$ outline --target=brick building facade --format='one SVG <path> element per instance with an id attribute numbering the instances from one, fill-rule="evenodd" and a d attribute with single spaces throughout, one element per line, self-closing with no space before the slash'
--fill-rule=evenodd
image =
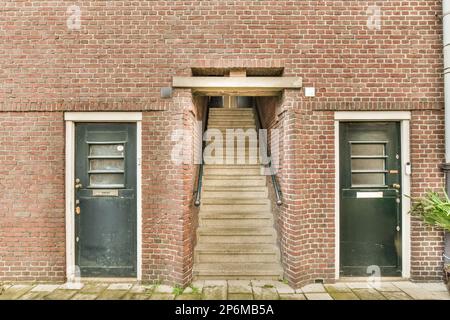
<path id="1" fill-rule="evenodd" d="M 439 167 L 444 161 L 444 144 L 441 1 L 221 1 L 36 1 L 5 1 L 1 9 L 0 90 L 0 281 L 65 281 L 67 276 L 66 132 L 65 112 L 136 112 L 142 115 L 140 179 L 142 184 L 141 246 L 137 250 L 141 281 L 186 285 L 192 280 L 198 211 L 193 203 L 199 165 L 173 161 L 174 130 L 185 130 L 193 138 L 184 150 L 193 155 L 197 150 L 194 142 L 201 134 L 196 123 L 202 119 L 207 97 L 193 97 L 190 89 L 174 88 L 172 98 L 161 99 L 160 88 L 172 86 L 174 76 L 223 75 L 235 68 L 246 69 L 247 75 L 301 77 L 304 87 L 315 87 L 315 97 L 306 97 L 303 90 L 285 89 L 279 97 L 257 97 L 264 127 L 280 131 L 280 166 L 277 176 L 283 196 L 283 204 L 273 210 L 285 279 L 296 287 L 319 280 L 336 281 L 337 230 L 336 219 L 336 113 L 347 111 L 384 111 L 409 113 L 410 195 L 419 196 L 429 189 L 441 189 L 445 179 Z M 430 228 L 415 218 L 410 220 L 407 276 L 414 280 L 436 280 L 442 277 L 443 232 Z"/>

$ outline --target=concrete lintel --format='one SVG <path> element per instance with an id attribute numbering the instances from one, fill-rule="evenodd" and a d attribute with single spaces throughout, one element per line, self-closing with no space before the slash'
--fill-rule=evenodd
<path id="1" fill-rule="evenodd" d="M 178 88 L 191 88 L 195 94 L 220 95 L 244 95 L 267 96 L 277 95 L 284 89 L 300 89 L 302 86 L 302 77 L 173 77 L 173 87 Z"/>

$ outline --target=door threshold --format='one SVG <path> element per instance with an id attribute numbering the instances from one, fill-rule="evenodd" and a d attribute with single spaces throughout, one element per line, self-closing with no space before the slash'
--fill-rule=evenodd
<path id="1" fill-rule="evenodd" d="M 337 282 L 360 282 L 373 281 L 373 279 L 376 279 L 370 276 L 369 276 L 365 277 L 340 277 L 340 278 L 335 281 Z M 409 278 L 397 277 L 380 277 L 380 281 L 383 282 L 402 281 L 407 281 L 411 280 Z"/>
<path id="2" fill-rule="evenodd" d="M 76 279 L 76 282 L 86 283 L 91 282 L 95 282 L 114 283 L 139 283 L 139 280 L 136 278 L 124 278 L 104 277 L 82 277 Z"/>

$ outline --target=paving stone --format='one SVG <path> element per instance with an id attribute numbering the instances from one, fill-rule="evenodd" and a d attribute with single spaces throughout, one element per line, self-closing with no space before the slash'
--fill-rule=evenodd
<path id="1" fill-rule="evenodd" d="M 197 287 L 192 284 L 191 285 L 191 286 L 186 287 L 183 292 L 183 294 L 202 294 L 203 286 L 199 288 L 200 287 Z"/>
<path id="2" fill-rule="evenodd" d="M 0 294 L 5 291 L 11 287 L 11 285 L 7 284 L 6 284 L 1 285 L 0 283 Z"/>
<path id="3" fill-rule="evenodd" d="M 227 287 L 227 281 L 225 280 L 205 280 L 204 283 L 204 287 Z"/>
<path id="4" fill-rule="evenodd" d="M 125 283 L 115 283 L 108 286 L 107 290 L 130 290 L 132 288 L 133 284 Z"/>
<path id="5" fill-rule="evenodd" d="M 157 293 L 172 294 L 174 289 L 173 287 L 166 285 L 159 285 L 155 287 L 154 292 Z"/>
<path id="6" fill-rule="evenodd" d="M 381 293 L 389 300 L 410 300 L 413 299 L 404 292 L 400 292 L 387 291 Z"/>
<path id="7" fill-rule="evenodd" d="M 77 292 L 77 290 L 70 290 L 58 289 L 45 296 L 45 299 L 48 300 L 68 300 L 74 296 Z"/>
<path id="8" fill-rule="evenodd" d="M 277 292 L 276 288 L 270 287 L 262 287 L 254 286 L 253 289 L 254 299 L 257 300 L 279 300 L 279 296 Z"/>
<path id="9" fill-rule="evenodd" d="M 325 288 L 328 293 L 346 293 L 351 292 L 351 290 L 346 284 L 342 283 L 338 283 L 334 284 L 330 284 L 324 285 Z"/>
<path id="10" fill-rule="evenodd" d="M 246 280 L 231 280 L 229 281 L 228 282 L 228 293 L 231 294 L 236 294 L 240 293 L 247 294 L 252 294 L 252 289 L 250 281 Z"/>
<path id="11" fill-rule="evenodd" d="M 204 280 L 197 280 L 193 282 L 192 282 L 189 287 L 193 287 L 197 288 L 200 293 L 201 293 L 205 285 L 204 286 L 205 282 Z"/>
<path id="12" fill-rule="evenodd" d="M 78 293 L 77 294 L 73 296 L 71 300 L 94 300 L 99 296 L 96 294 Z"/>
<path id="13" fill-rule="evenodd" d="M 141 293 L 135 293 L 129 292 L 124 295 L 126 296 L 123 296 L 122 300 L 147 300 L 151 297 L 150 296 L 149 294 Z"/>
<path id="14" fill-rule="evenodd" d="M 58 289 L 59 285 L 41 284 L 40 285 L 36 285 L 32 290 L 31 288 L 31 292 L 51 292 L 57 289 Z"/>
<path id="15" fill-rule="evenodd" d="M 84 286 L 81 290 L 82 293 L 100 293 L 104 291 L 108 286 L 108 284 L 104 283 L 88 283 L 84 285 Z"/>
<path id="16" fill-rule="evenodd" d="M 20 297 L 18 300 L 44 300 L 44 298 L 49 292 L 42 291 L 34 292 L 29 291 Z"/>
<path id="17" fill-rule="evenodd" d="M 70 290 L 81 290 L 84 286 L 84 284 L 79 282 L 68 282 L 70 283 L 66 283 L 58 287 L 60 288 L 57 289 Z"/>
<path id="18" fill-rule="evenodd" d="M 278 282 L 279 281 L 267 280 L 251 280 L 251 285 L 254 287 L 262 287 L 275 288 Z"/>
<path id="19" fill-rule="evenodd" d="M 372 288 L 368 289 L 354 289 L 353 292 L 354 293 L 362 300 L 386 300 L 386 298 L 379 292 Z"/>
<path id="20" fill-rule="evenodd" d="M 97 300 L 119 300 L 126 295 L 127 291 L 123 290 L 105 290 L 98 296 Z"/>
<path id="21" fill-rule="evenodd" d="M 351 289 L 370 289 L 372 288 L 368 282 L 349 282 L 345 284 Z"/>
<path id="22" fill-rule="evenodd" d="M 228 300 L 253 300 L 253 293 L 229 293 L 228 296 Z"/>
<path id="23" fill-rule="evenodd" d="M 167 294 L 159 293 L 155 293 L 150 296 L 149 300 L 174 300 L 175 296 L 174 294 Z"/>
<path id="24" fill-rule="evenodd" d="M 331 296 L 327 293 L 305 293 L 306 298 L 309 300 L 333 300 Z"/>
<path id="25" fill-rule="evenodd" d="M 279 294 L 280 300 L 306 300 L 306 298 L 304 294 L 299 294 L 295 293 L 297 294 Z"/>
<path id="26" fill-rule="evenodd" d="M 2 294 L 0 296 L 0 300 L 13 300 L 17 299 L 32 289 L 34 287 L 31 285 L 12 285 Z"/>
<path id="27" fill-rule="evenodd" d="M 351 292 L 339 292 L 333 291 L 335 292 L 329 292 L 330 296 L 335 300 L 360 300 L 358 296 L 354 293 L 350 291 Z"/>
<path id="28" fill-rule="evenodd" d="M 326 293 L 325 286 L 324 288 L 323 284 L 310 284 L 301 288 L 302 292 L 305 293 Z"/>
<path id="29" fill-rule="evenodd" d="M 132 286 L 130 290 L 130 293 L 146 293 L 148 291 L 147 288 L 141 285 L 137 284 L 136 284 Z"/>
<path id="30" fill-rule="evenodd" d="M 153 293 L 156 287 L 155 285 L 141 285 L 142 289 L 143 287 L 145 291 L 143 291 L 147 294 L 149 294 Z M 129 291 L 132 292 L 133 288 Z"/>
<path id="31" fill-rule="evenodd" d="M 416 284 L 409 281 L 395 281 L 391 283 L 400 289 L 414 289 L 414 288 L 418 289 L 419 288 Z"/>
<path id="32" fill-rule="evenodd" d="M 442 292 L 438 291 L 440 292 L 432 292 L 433 296 L 433 299 L 438 300 L 450 300 L 450 294 L 447 292 Z"/>
<path id="33" fill-rule="evenodd" d="M 226 300 L 227 298 L 227 290 L 225 286 L 216 286 L 214 287 L 206 287 L 203 289 L 202 298 L 205 300 Z"/>
<path id="34" fill-rule="evenodd" d="M 411 297 L 415 300 L 432 300 L 436 299 L 432 292 L 430 292 L 421 288 L 405 288 L 401 290 Z"/>
<path id="35" fill-rule="evenodd" d="M 274 281 L 272 282 L 274 286 L 279 294 L 294 294 L 295 292 L 295 290 L 287 284 L 284 283 L 280 281 Z"/>
<path id="36" fill-rule="evenodd" d="M 416 285 L 419 287 L 429 291 L 444 292 L 448 292 L 446 285 L 442 282 L 438 282 L 440 283 L 417 283 Z"/>
<path id="37" fill-rule="evenodd" d="M 193 289 L 191 287 L 187 287 L 183 290 L 183 294 L 191 294 L 193 293 Z"/>
<path id="38" fill-rule="evenodd" d="M 381 292 L 398 292 L 399 290 L 399 288 L 389 282 L 382 282 L 378 284 L 371 283 L 373 284 L 370 284 L 371 288 Z"/>
<path id="39" fill-rule="evenodd" d="M 175 300 L 201 300 L 202 297 L 201 294 L 191 294 L 193 293 L 186 294 L 184 293 L 176 297 Z"/>

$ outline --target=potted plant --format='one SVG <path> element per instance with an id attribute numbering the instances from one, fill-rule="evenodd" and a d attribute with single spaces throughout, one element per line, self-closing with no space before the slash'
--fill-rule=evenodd
<path id="1" fill-rule="evenodd" d="M 421 217 L 425 223 L 438 228 L 444 229 L 446 233 L 446 252 L 448 252 L 448 247 L 450 244 L 450 200 L 444 189 L 442 196 L 435 192 L 430 191 L 420 198 L 412 198 L 413 204 L 411 211 L 411 214 Z M 444 254 L 444 273 L 447 286 L 450 292 L 450 257 Z"/>

